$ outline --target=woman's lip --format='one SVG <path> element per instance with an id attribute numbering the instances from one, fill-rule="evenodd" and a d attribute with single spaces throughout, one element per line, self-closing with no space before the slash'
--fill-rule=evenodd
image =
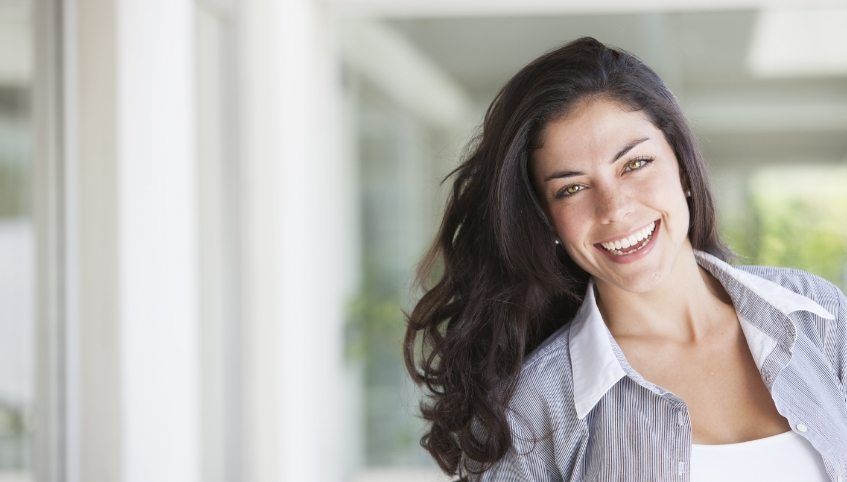
<path id="1" fill-rule="evenodd" d="M 638 232 L 648 226 L 654 223 L 657 223 L 658 219 L 651 222 L 633 230 L 629 233 L 625 235 L 611 238 L 596 243 L 594 245 L 602 248 L 602 244 L 626 238 Z"/>
<path id="2" fill-rule="evenodd" d="M 652 250 L 655 245 L 660 234 L 660 220 L 657 220 L 655 228 L 647 245 L 646 245 L 640 250 L 630 254 L 619 256 L 613 254 L 598 244 L 594 246 L 600 250 L 612 261 L 619 264 L 626 264 L 634 262 L 648 255 Z"/>

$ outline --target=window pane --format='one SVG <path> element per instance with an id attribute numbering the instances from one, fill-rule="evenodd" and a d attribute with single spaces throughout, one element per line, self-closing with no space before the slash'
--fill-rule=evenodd
<path id="1" fill-rule="evenodd" d="M 31 76 L 32 50 L 30 2 L 13 1 L 0 3 L 0 481 L 22 481 L 31 479 L 30 429 L 28 421 L 34 393 L 33 338 L 35 317 L 34 306 L 34 242 L 30 200 L 32 159 Z"/>

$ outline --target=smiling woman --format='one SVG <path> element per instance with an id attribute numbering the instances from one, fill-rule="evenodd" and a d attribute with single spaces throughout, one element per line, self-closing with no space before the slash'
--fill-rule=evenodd
<path id="1" fill-rule="evenodd" d="M 731 265 L 733 254 L 718 236 L 708 170 L 675 97 L 656 74 L 633 55 L 584 37 L 539 57 L 513 76 L 487 110 L 482 131 L 468 158 L 452 173 L 453 187 L 439 232 L 417 275 L 425 293 L 409 316 L 404 352 L 411 377 L 430 391 L 420 410 L 431 425 L 421 441 L 445 472 L 462 480 L 752 480 L 838 480 L 847 470 L 847 299 L 836 286 L 810 273 L 782 268 Z M 439 263 L 444 267 L 433 286 L 426 285 Z"/>

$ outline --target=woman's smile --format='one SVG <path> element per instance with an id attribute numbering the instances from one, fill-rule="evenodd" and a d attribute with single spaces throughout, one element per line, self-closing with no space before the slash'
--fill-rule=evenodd
<path id="1" fill-rule="evenodd" d="M 626 237 L 621 238 L 611 242 L 597 243 L 594 246 L 601 251 L 611 260 L 616 263 L 626 264 L 634 262 L 648 255 L 653 248 L 660 233 L 658 228 L 662 219 L 657 219 L 645 227 Z"/>

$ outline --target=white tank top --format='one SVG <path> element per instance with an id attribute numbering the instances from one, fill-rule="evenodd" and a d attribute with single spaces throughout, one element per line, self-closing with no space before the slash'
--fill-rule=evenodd
<path id="1" fill-rule="evenodd" d="M 691 482 L 719 481 L 723 482 L 765 480 L 771 482 L 803 481 L 816 482 L 829 480 L 821 456 L 805 438 L 791 430 L 783 433 L 759 439 L 738 443 L 713 445 L 693 444 L 691 455 Z"/>

